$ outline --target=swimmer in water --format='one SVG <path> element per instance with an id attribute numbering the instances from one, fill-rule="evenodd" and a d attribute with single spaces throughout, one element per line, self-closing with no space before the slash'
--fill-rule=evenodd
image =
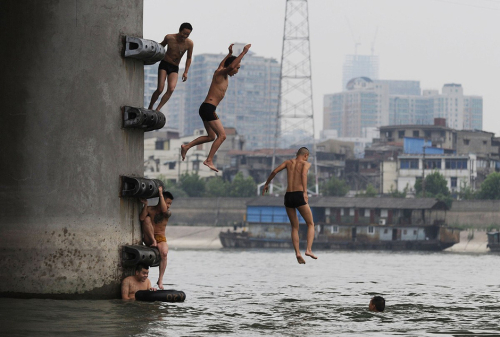
<path id="1" fill-rule="evenodd" d="M 163 192 L 163 187 L 159 186 L 159 203 L 155 206 L 147 206 L 148 201 L 145 199 L 140 199 L 144 206 L 140 215 L 140 219 L 143 233 L 143 240 L 146 245 L 152 247 L 157 247 L 160 253 L 161 259 L 159 269 L 158 287 L 163 290 L 163 278 L 167 265 L 168 243 L 167 245 L 165 230 L 169 219 L 171 215 L 170 207 L 174 198 L 171 193 L 167 191 Z"/>
<path id="2" fill-rule="evenodd" d="M 155 291 L 156 289 L 152 288 L 150 280 L 148 279 L 149 271 L 149 266 L 138 264 L 135 269 L 135 275 L 126 277 L 122 282 L 121 293 L 123 300 L 135 299 L 135 293 L 140 290 L 148 290 Z"/>
<path id="3" fill-rule="evenodd" d="M 309 155 L 309 150 L 302 146 L 298 151 L 295 159 L 287 160 L 272 171 L 265 184 L 263 191 L 263 196 L 268 190 L 268 186 L 277 173 L 284 169 L 287 169 L 287 189 L 284 199 L 284 203 L 288 217 L 290 221 L 292 229 L 291 233 L 292 241 L 298 263 L 305 264 L 305 261 L 302 256 L 299 249 L 299 221 L 295 210 L 297 209 L 306 222 L 308 227 L 307 234 L 307 246 L 305 255 L 317 260 L 317 258 L 312 252 L 312 246 L 314 238 L 314 226 L 312 213 L 308 203 L 307 184 L 307 174 L 311 164 L 307 162 Z"/>
<path id="4" fill-rule="evenodd" d="M 370 301 L 369 306 L 369 310 L 373 312 L 383 312 L 385 309 L 385 300 L 383 297 L 379 296 L 374 296 Z"/>
<path id="5" fill-rule="evenodd" d="M 181 145 L 181 157 L 184 162 L 187 151 L 194 146 L 213 141 L 208 158 L 202 163 L 217 173 L 218 171 L 213 162 L 214 155 L 226 138 L 224 128 L 215 111 L 218 105 L 224 98 L 228 85 L 229 78 L 238 73 L 241 60 L 251 47 L 251 44 L 246 45 L 238 57 L 232 56 L 232 49 L 233 43 L 228 48 L 229 52 L 227 56 L 223 59 L 214 73 L 208 93 L 204 101 L 199 108 L 199 114 L 203 122 L 207 135 L 198 137 L 186 145 Z"/>

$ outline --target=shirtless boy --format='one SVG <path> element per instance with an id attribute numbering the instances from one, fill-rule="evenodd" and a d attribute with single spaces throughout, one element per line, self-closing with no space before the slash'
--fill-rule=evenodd
<path id="1" fill-rule="evenodd" d="M 251 47 L 251 44 L 246 45 L 241 53 L 238 57 L 232 56 L 232 49 L 233 43 L 229 47 L 229 53 L 222 61 L 217 69 L 214 73 L 209 91 L 199 110 L 199 114 L 203 122 L 205 128 L 207 132 L 207 136 L 200 136 L 189 143 L 185 145 L 181 145 L 181 152 L 182 160 L 184 160 L 187 152 L 191 147 L 201 144 L 213 141 L 208 157 L 203 163 L 213 171 L 218 172 L 217 168 L 214 166 L 213 159 L 216 152 L 226 137 L 224 129 L 215 111 L 218 105 L 224 97 L 227 89 L 229 76 L 234 76 L 239 70 L 241 60 Z"/>
<path id="2" fill-rule="evenodd" d="M 187 23 L 183 23 L 179 29 L 179 33 L 166 35 L 164 39 L 160 44 L 164 47 L 168 46 L 166 52 L 164 59 L 160 62 L 158 70 L 158 82 L 156 91 L 153 94 L 148 109 L 153 109 L 153 106 L 164 89 L 165 81 L 167 78 L 167 91 L 161 100 L 156 110 L 160 111 L 160 110 L 167 102 L 175 89 L 178 78 L 179 64 L 185 52 L 187 51 L 187 55 L 185 69 L 182 78 L 183 82 L 187 80 L 189 67 L 190 67 L 193 49 L 193 41 L 188 38 L 192 30 L 191 24 Z"/>
<path id="3" fill-rule="evenodd" d="M 169 209 L 174 198 L 171 193 L 167 191 L 163 192 L 162 186 L 159 187 L 159 203 L 155 206 L 147 206 L 147 199 L 140 199 L 144 206 L 140 215 L 140 219 L 142 227 L 144 243 L 148 246 L 153 247 L 157 247 L 160 253 L 161 259 L 159 269 L 158 287 L 163 290 L 163 278 L 167 264 L 168 247 L 165 234 L 165 230 L 171 213 Z"/>
<path id="4" fill-rule="evenodd" d="M 135 270 L 135 275 L 126 277 L 122 282 L 121 292 L 123 300 L 135 299 L 135 293 L 140 290 L 153 290 L 151 291 L 157 290 L 151 287 L 151 283 L 148 278 L 149 272 L 149 267 L 141 264 L 137 264 Z"/>
<path id="5" fill-rule="evenodd" d="M 268 189 L 270 183 L 277 173 L 285 169 L 287 170 L 287 189 L 284 199 L 284 203 L 288 217 L 290 221 L 292 229 L 291 236 L 297 260 L 299 264 L 306 264 L 299 250 L 299 221 L 295 210 L 297 209 L 306 222 L 308 227 L 307 234 L 307 246 L 305 255 L 317 260 L 317 258 L 312 252 L 312 245 L 314 238 L 314 226 L 312 213 L 308 204 L 307 185 L 307 173 L 311 165 L 307 162 L 309 155 L 309 150 L 303 146 L 298 151 L 295 159 L 287 160 L 272 171 L 265 184 L 263 191 L 263 196 Z"/>

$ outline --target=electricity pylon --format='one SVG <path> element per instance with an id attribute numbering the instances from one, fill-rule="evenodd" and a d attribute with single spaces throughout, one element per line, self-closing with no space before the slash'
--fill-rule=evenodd
<path id="1" fill-rule="evenodd" d="M 277 120 L 272 165 L 274 170 L 275 165 L 277 148 L 296 148 L 307 145 L 312 146 L 311 152 L 314 162 L 315 188 L 315 194 L 319 194 L 318 187 L 317 170 L 316 147 L 314 135 L 314 116 L 312 92 L 311 64 L 309 35 L 308 6 L 307 0 L 286 0 L 286 7 L 280 73 L 280 86 L 278 103 Z M 274 188 L 271 184 L 271 193 Z"/>

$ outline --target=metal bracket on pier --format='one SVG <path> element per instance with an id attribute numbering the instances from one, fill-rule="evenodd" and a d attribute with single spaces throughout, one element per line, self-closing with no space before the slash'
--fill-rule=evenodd
<path id="1" fill-rule="evenodd" d="M 154 110 L 150 110 L 143 108 L 139 108 L 127 106 L 124 106 L 123 111 L 123 128 L 136 128 L 141 129 L 146 132 L 149 131 L 161 129 L 165 125 L 166 121 L 165 115 L 162 112 Z"/>
<path id="2" fill-rule="evenodd" d="M 121 197 L 132 197 L 143 198 L 145 199 L 159 197 L 159 188 L 161 185 L 163 189 L 164 187 L 162 181 L 157 179 L 152 179 L 137 177 L 121 176 Z"/>
<path id="3" fill-rule="evenodd" d="M 159 266 L 161 258 L 158 248 L 154 247 L 150 247 L 137 245 L 131 245 L 127 246 L 122 246 L 122 267 L 133 267 L 137 265 L 137 264 L 141 264 L 153 267 Z"/>
<path id="4" fill-rule="evenodd" d="M 124 56 L 141 60 L 143 60 L 145 65 L 150 65 L 162 60 L 165 56 L 166 51 L 164 47 L 159 43 L 155 41 L 151 40 L 144 39 L 136 37 L 126 36 L 125 39 L 125 49 Z"/>

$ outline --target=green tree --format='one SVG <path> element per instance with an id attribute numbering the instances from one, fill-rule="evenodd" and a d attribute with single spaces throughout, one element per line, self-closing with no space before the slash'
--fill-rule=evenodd
<path id="1" fill-rule="evenodd" d="M 256 195 L 257 186 L 252 177 L 244 178 L 242 173 L 238 172 L 231 183 L 229 190 L 229 196 L 234 197 L 251 197 Z"/>
<path id="2" fill-rule="evenodd" d="M 375 197 L 378 193 L 374 186 L 373 185 L 369 183 L 366 188 L 365 192 L 363 193 L 357 194 L 356 197 Z"/>
<path id="3" fill-rule="evenodd" d="M 204 195 L 205 191 L 205 181 L 201 179 L 199 175 L 195 172 L 191 173 L 192 174 L 186 173 L 182 174 L 180 178 L 180 185 L 182 189 L 186 192 L 189 197 L 200 197 Z"/>
<path id="4" fill-rule="evenodd" d="M 208 180 L 206 184 L 206 196 L 211 197 L 223 197 L 228 195 L 228 192 L 230 188 L 230 183 L 222 179 L 222 178 L 218 176 Z"/>
<path id="5" fill-rule="evenodd" d="M 168 180 L 165 176 L 161 175 L 158 175 L 157 179 L 161 180 L 164 184 L 165 188 L 165 190 L 169 191 L 175 197 L 173 198 L 184 197 L 188 197 L 187 193 L 184 191 L 180 185 L 174 182 Z"/>
<path id="6" fill-rule="evenodd" d="M 485 199 L 496 200 L 500 199 L 500 173 L 495 172 L 488 175 L 481 185 L 481 187 L 476 196 L 480 199 Z"/>
<path id="7" fill-rule="evenodd" d="M 475 199 L 477 198 L 477 194 L 472 188 L 472 187 L 465 182 L 461 182 L 460 187 L 460 192 L 458 192 L 458 197 L 463 200 L 470 200 Z"/>
<path id="8" fill-rule="evenodd" d="M 389 195 L 394 198 L 406 198 L 407 193 L 409 189 L 408 183 L 407 185 L 404 189 L 403 192 L 399 192 L 397 189 L 393 189 L 393 188 L 392 184 L 391 187 L 389 191 Z"/>
<path id="9" fill-rule="evenodd" d="M 337 178 L 333 175 L 329 180 L 322 184 L 321 189 L 321 193 L 326 196 L 345 196 L 349 189 L 346 182 Z"/>
<path id="10" fill-rule="evenodd" d="M 451 193 L 450 192 L 447 186 L 447 182 L 445 178 L 437 171 L 430 174 L 425 177 L 425 197 L 433 197 L 440 194 L 447 196 Z M 422 180 L 417 180 L 414 187 L 417 195 L 423 194 Z"/>
<path id="11" fill-rule="evenodd" d="M 425 183 L 425 197 L 431 198 L 435 198 L 446 203 L 450 209 L 453 201 L 448 188 L 446 180 L 440 173 L 436 171 L 426 176 L 424 181 Z M 423 192 L 422 180 L 417 180 L 414 186 L 416 193 L 416 197 L 424 197 Z"/>

